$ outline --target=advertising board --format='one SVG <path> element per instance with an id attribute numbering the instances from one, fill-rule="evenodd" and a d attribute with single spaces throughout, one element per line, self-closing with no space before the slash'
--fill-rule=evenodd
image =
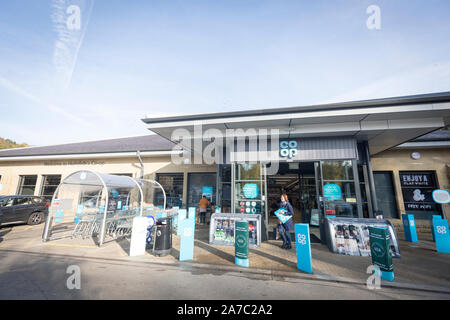
<path id="1" fill-rule="evenodd" d="M 234 214 L 216 213 L 211 216 L 209 244 L 228 245 L 232 246 L 235 245 L 235 225 L 236 221 L 247 221 L 249 230 L 249 247 L 259 247 L 261 242 L 261 215 L 257 214 Z"/>
<path id="2" fill-rule="evenodd" d="M 338 218 L 325 218 L 325 229 L 328 247 L 332 252 L 341 254 L 359 256 L 371 256 L 369 227 L 383 227 L 387 228 L 390 238 L 390 244 L 389 249 L 392 256 L 397 258 L 401 257 L 398 239 L 393 226 L 388 220 L 379 219 L 347 218 Z"/>

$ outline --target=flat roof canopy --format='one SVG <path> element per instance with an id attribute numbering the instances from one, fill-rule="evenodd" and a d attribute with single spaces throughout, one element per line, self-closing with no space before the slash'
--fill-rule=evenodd
<path id="1" fill-rule="evenodd" d="M 188 130 L 194 139 L 201 138 L 194 136 L 194 125 L 201 124 L 203 132 L 211 128 L 218 129 L 225 134 L 226 129 L 272 128 L 279 129 L 280 138 L 290 138 L 340 136 L 353 136 L 359 141 L 368 141 L 370 152 L 373 155 L 443 127 L 450 124 L 450 92 L 431 94 L 331 104 L 323 105 L 256 110 L 202 114 L 170 117 L 148 118 L 142 120 L 150 130 L 170 140 L 174 130 L 180 128 Z"/>

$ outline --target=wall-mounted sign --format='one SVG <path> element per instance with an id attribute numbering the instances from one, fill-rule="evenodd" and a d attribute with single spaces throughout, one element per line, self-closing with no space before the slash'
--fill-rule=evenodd
<path id="1" fill-rule="evenodd" d="M 202 194 L 205 195 L 212 195 L 213 193 L 213 187 L 211 186 L 203 186 L 202 189 Z"/>
<path id="2" fill-rule="evenodd" d="M 255 183 L 248 183 L 243 186 L 243 193 L 245 198 L 250 199 L 254 199 L 258 197 L 259 195 L 259 188 L 257 184 Z"/>
<path id="3" fill-rule="evenodd" d="M 412 152 L 411 154 L 411 158 L 415 160 L 417 160 L 421 158 L 421 154 L 418 152 Z"/>
<path id="4" fill-rule="evenodd" d="M 441 189 L 437 189 L 432 192 L 432 197 L 435 202 L 441 204 L 446 204 L 450 203 L 450 194 L 447 190 Z"/>
<path id="5" fill-rule="evenodd" d="M 400 180 L 402 191 L 403 199 L 406 211 L 415 211 L 438 212 L 440 211 L 436 203 L 433 199 L 432 193 L 436 188 L 436 182 L 434 173 L 428 172 L 399 172 Z"/>
<path id="6" fill-rule="evenodd" d="M 431 187 L 434 185 L 434 181 L 432 173 L 414 172 L 409 172 L 407 173 L 400 173 L 400 182 L 402 187 Z"/>
<path id="7" fill-rule="evenodd" d="M 88 160 L 70 160 L 68 161 L 44 161 L 44 166 L 63 166 L 82 165 L 104 165 L 105 163 L 104 161 Z"/>
<path id="8" fill-rule="evenodd" d="M 283 157 L 288 157 L 289 159 L 295 157 L 298 153 L 298 148 L 297 150 L 298 145 L 297 141 L 293 140 L 288 140 L 290 141 L 281 141 L 280 144 L 280 156 Z"/>
<path id="9" fill-rule="evenodd" d="M 325 186 L 324 184 L 323 191 L 324 197 L 329 200 L 337 200 L 341 199 L 342 195 L 342 192 L 340 186 L 335 184 L 326 184 Z"/>

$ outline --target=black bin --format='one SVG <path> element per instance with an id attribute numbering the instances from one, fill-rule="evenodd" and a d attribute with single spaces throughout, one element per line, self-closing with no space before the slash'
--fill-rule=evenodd
<path id="1" fill-rule="evenodd" d="M 171 217 L 163 218 L 157 220 L 156 225 L 154 249 L 153 251 L 155 255 L 160 256 L 164 256 L 170 254 L 172 246 Z"/>

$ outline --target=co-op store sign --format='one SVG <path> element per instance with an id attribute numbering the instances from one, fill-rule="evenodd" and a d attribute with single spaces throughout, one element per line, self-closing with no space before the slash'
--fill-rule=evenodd
<path id="1" fill-rule="evenodd" d="M 298 153 L 298 148 L 297 150 L 298 145 L 297 141 L 293 140 L 290 140 L 288 141 L 285 140 L 280 142 L 280 152 L 279 152 L 281 157 L 286 157 L 290 159 L 291 158 L 295 157 Z"/>

